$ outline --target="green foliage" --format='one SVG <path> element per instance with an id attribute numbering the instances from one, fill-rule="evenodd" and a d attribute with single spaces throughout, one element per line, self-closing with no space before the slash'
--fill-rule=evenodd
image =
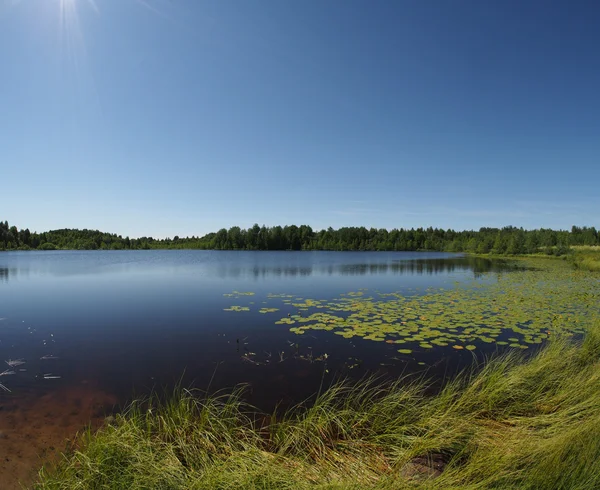
<path id="1" fill-rule="evenodd" d="M 569 257 L 569 261 L 576 269 L 592 271 L 600 271 L 600 247 L 596 246 L 582 246 L 578 247 L 574 247 L 573 253 Z"/>
<path id="2" fill-rule="evenodd" d="M 56 246 L 52 243 L 48 242 L 44 242 L 46 243 L 42 243 L 39 247 L 38 245 L 38 250 L 56 250 Z"/>
<path id="3" fill-rule="evenodd" d="M 32 249 L 38 249 L 45 243 L 53 243 L 58 249 L 101 250 L 144 249 L 204 249 L 227 250 L 288 250 L 415 251 L 422 250 L 516 255 L 526 253 L 530 254 L 543 252 L 552 255 L 564 255 L 570 246 L 585 245 L 600 245 L 600 235 L 594 227 L 572 227 L 571 231 L 558 231 L 546 229 L 526 230 L 510 226 L 502 228 L 482 228 L 478 231 L 458 231 L 433 228 L 399 229 L 390 230 L 360 227 L 345 227 L 335 230 L 331 228 L 315 231 L 308 225 L 275 226 L 270 228 L 256 224 L 247 230 L 236 226 L 200 237 L 175 237 L 171 239 L 155 239 L 151 237 L 132 239 L 95 230 L 62 229 L 39 233 L 30 233 L 28 229 L 18 231 L 17 227 L 9 227 L 8 222 L 0 223 L 0 249 L 8 250 L 26 246 Z"/>

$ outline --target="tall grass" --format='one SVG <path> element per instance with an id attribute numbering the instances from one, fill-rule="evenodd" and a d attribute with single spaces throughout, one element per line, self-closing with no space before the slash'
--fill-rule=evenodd
<path id="1" fill-rule="evenodd" d="M 600 324 L 596 324 L 581 343 L 574 343 L 568 339 L 555 339 L 531 359 L 512 353 L 488 360 L 479 370 L 463 374 L 432 396 L 427 395 L 427 381 L 403 379 L 392 382 L 370 379 L 358 383 L 340 382 L 319 395 L 314 403 L 298 406 L 282 414 L 261 414 L 243 402 L 242 389 L 205 399 L 190 391 L 179 388 L 165 403 L 153 398 L 136 402 L 95 434 L 83 433 L 78 447 L 56 465 L 42 469 L 36 489 L 289 489 L 322 488 L 336 489 L 395 488 L 450 489 L 454 488 L 585 489 L 600 488 Z M 446 466 L 437 476 L 423 470 L 427 458 L 441 460 Z"/>
<path id="2" fill-rule="evenodd" d="M 600 271 L 600 247 L 596 246 L 580 246 L 578 247 L 572 247 L 573 252 L 570 257 L 570 260 L 574 266 L 578 269 L 592 271 Z"/>

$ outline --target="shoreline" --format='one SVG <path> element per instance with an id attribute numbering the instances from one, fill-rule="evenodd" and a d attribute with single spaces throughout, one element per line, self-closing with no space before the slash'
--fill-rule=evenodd
<path id="1" fill-rule="evenodd" d="M 584 341 L 573 345 L 567 338 L 553 341 L 527 361 L 513 353 L 491 359 L 479 374 L 464 373 L 435 396 L 425 394 L 426 381 L 399 381 L 381 384 L 369 379 L 355 385 L 339 384 L 321 394 L 313 406 L 299 406 L 283 414 L 258 414 L 242 402 L 238 391 L 215 398 L 197 398 L 194 393 L 179 388 L 165 404 L 150 398 L 134 404 L 97 432 L 83 434 L 76 453 L 67 453 L 66 459 L 42 472 L 42 482 L 33 488 L 48 489 L 63 485 L 103 485 L 109 488 L 126 488 L 131 485 L 151 488 L 160 482 L 170 488 L 255 487 L 260 481 L 263 488 L 306 488 L 332 481 L 341 487 L 384 488 L 412 485 L 416 488 L 428 488 L 434 478 L 436 487 L 445 488 L 484 484 L 516 488 L 595 488 L 600 482 L 600 472 L 595 459 L 600 452 L 600 389 L 597 382 L 600 377 L 600 325 L 596 324 Z M 105 461 L 105 454 L 113 454 L 111 461 Z"/>

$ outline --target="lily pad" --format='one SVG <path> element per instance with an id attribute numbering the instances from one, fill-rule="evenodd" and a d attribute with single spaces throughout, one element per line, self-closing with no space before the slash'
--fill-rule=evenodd
<path id="1" fill-rule="evenodd" d="M 246 311 L 250 311 L 250 309 L 249 307 L 241 306 L 232 306 L 229 308 L 225 308 L 224 311 L 230 311 L 239 312 Z"/>
<path id="2" fill-rule="evenodd" d="M 263 314 L 276 312 L 280 310 L 277 308 L 261 308 L 259 311 L 259 313 L 263 313 Z"/>

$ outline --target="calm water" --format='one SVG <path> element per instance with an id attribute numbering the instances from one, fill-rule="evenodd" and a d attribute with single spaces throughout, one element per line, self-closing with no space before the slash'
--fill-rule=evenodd
<path id="1" fill-rule="evenodd" d="M 280 299 L 268 299 L 267 294 L 288 294 L 303 298 L 328 299 L 363 288 L 385 292 L 401 291 L 414 295 L 429 287 L 450 287 L 455 281 L 494 280 L 483 273 L 502 269 L 502 264 L 444 253 L 295 252 L 133 251 L 2 252 L 0 255 L 0 359 L 24 359 L 27 363 L 14 368 L 17 374 L 0 377 L 0 381 L 14 393 L 39 390 L 45 392 L 59 386 L 92 382 L 123 400 L 157 387 L 171 387 L 183 376 L 184 384 L 212 390 L 248 382 L 250 402 L 268 409 L 275 401 L 296 402 L 314 392 L 322 381 L 328 383 L 336 376 L 362 377 L 366 372 L 395 376 L 401 373 L 427 368 L 436 372 L 454 372 L 472 359 L 472 353 L 440 348 L 415 354 L 413 359 L 396 360 L 397 346 L 360 339 L 346 339 L 327 331 L 299 336 L 289 332 L 287 325 L 274 325 L 274 321 L 296 310 L 290 305 L 282 305 Z M 224 312 L 233 304 L 250 306 L 250 312 Z M 223 295 L 237 290 L 256 294 L 235 299 Z M 278 313 L 258 314 L 259 307 L 281 307 Z M 311 362 L 305 359 L 328 353 L 327 361 Z M 243 359 L 250 351 L 255 364 Z M 48 354 L 58 359 L 40 359 Z"/>

